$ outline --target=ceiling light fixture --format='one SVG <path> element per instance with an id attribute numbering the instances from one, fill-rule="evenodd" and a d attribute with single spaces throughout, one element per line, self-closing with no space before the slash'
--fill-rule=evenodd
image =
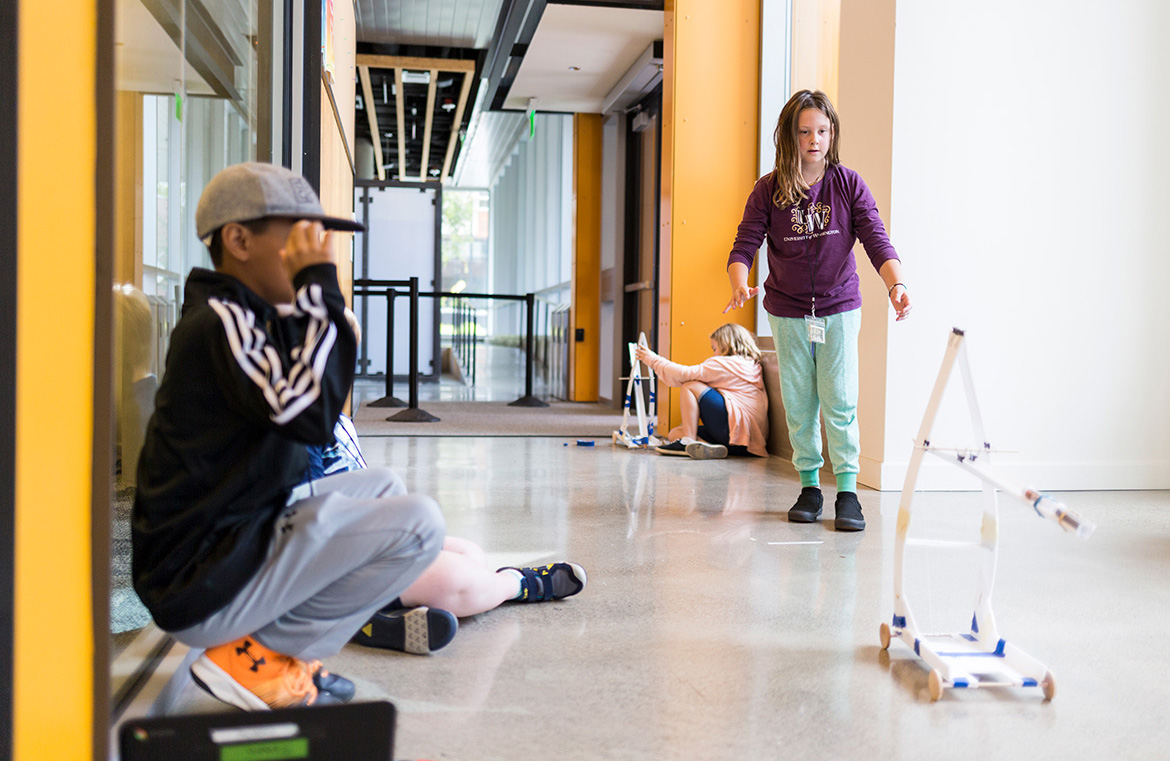
<path id="1" fill-rule="evenodd" d="M 414 71 L 402 70 L 402 80 L 404 84 L 429 84 L 431 80 L 431 71 Z"/>

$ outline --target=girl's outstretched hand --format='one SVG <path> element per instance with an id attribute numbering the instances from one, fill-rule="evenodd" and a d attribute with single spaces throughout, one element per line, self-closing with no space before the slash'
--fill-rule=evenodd
<path id="1" fill-rule="evenodd" d="M 909 316 L 911 309 L 911 303 L 907 288 L 903 285 L 897 284 L 890 290 L 889 297 L 892 304 L 896 312 L 896 321 L 900 321 L 905 319 Z"/>
<path id="2" fill-rule="evenodd" d="M 731 299 L 723 311 L 723 315 L 733 309 L 742 307 L 746 302 L 757 295 L 759 291 L 759 287 L 748 287 L 744 286 L 735 288 L 734 287 Z"/>

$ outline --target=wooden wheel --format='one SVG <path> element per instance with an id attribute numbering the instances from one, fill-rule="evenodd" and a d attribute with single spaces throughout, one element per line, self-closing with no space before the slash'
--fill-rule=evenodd
<path id="1" fill-rule="evenodd" d="M 1046 671 L 1045 675 L 1041 682 L 1041 685 L 1045 699 L 1051 701 L 1054 697 L 1056 690 L 1054 676 L 1051 671 Z"/>
<path id="2" fill-rule="evenodd" d="M 929 675 L 928 684 L 929 691 L 931 702 L 936 701 L 941 698 L 944 688 L 941 676 L 939 670 L 932 670 Z"/>
<path id="3" fill-rule="evenodd" d="M 889 648 L 891 640 L 891 631 L 889 625 L 882 622 L 879 632 L 881 647 L 884 651 Z"/>

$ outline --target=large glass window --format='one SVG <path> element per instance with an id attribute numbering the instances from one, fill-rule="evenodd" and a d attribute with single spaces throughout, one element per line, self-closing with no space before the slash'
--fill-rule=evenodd
<path id="1" fill-rule="evenodd" d="M 273 74 L 284 70 L 282 22 L 286 0 L 118 0 L 116 36 L 117 98 L 116 251 L 114 294 L 116 343 L 116 440 L 111 619 L 116 648 L 150 620 L 131 588 L 130 571 L 129 516 L 139 450 L 164 362 L 168 339 L 181 307 L 183 281 L 194 266 L 210 266 L 206 248 L 196 236 L 194 219 L 199 195 L 209 178 L 228 164 L 282 156 L 273 121 L 284 85 Z"/>
<path id="2" fill-rule="evenodd" d="M 442 230 L 442 290 L 458 292 L 466 291 L 484 293 L 491 291 L 491 281 L 488 266 L 489 213 L 490 193 L 485 190 L 471 190 L 452 189 L 444 191 Z"/>

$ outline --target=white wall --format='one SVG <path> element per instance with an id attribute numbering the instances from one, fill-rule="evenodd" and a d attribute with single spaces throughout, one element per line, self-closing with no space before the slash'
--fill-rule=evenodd
<path id="1" fill-rule="evenodd" d="M 761 0 L 760 91 L 758 175 L 762 176 L 772 171 L 775 163 L 775 150 L 774 133 L 780 112 L 792 93 L 791 79 L 793 0 Z M 771 336 L 769 325 L 762 295 L 755 299 L 756 331 L 757 336 Z M 761 289 L 768 276 L 767 244 L 765 240 L 758 251 L 755 266 L 757 271 L 756 282 Z"/>
<path id="2" fill-rule="evenodd" d="M 604 117 L 602 135 L 601 218 L 600 243 L 600 271 L 611 270 L 615 284 L 623 283 L 622 271 L 615 269 L 622 258 L 621 254 L 624 242 L 625 160 L 625 115 L 612 113 Z M 615 322 L 619 314 L 615 300 L 604 300 L 621 298 L 613 293 L 603 294 L 599 312 L 599 361 L 598 365 L 599 399 L 612 401 L 621 393 L 620 382 L 614 379 L 626 368 L 620 367 L 615 371 Z"/>
<path id="3" fill-rule="evenodd" d="M 903 259 L 914 308 L 912 318 L 889 329 L 881 488 L 899 489 L 914 437 L 952 325 L 965 329 L 977 391 L 991 445 L 1020 451 L 996 458 L 1005 473 L 1047 490 L 1170 488 L 1170 252 L 1164 225 L 1170 205 L 1170 44 L 1170 4 L 1162 0 L 1087 1 L 1001 0 L 955 4 L 926 0 L 897 0 L 896 9 L 890 233 Z M 939 462 L 922 474 L 922 487 L 953 488 L 975 485 L 953 467 Z M 952 414 L 935 430 L 934 442 L 970 443 L 960 414 Z M 952 380 L 949 402 L 961 402 L 960 387 Z M 862 126 L 846 122 L 843 132 Z"/>

